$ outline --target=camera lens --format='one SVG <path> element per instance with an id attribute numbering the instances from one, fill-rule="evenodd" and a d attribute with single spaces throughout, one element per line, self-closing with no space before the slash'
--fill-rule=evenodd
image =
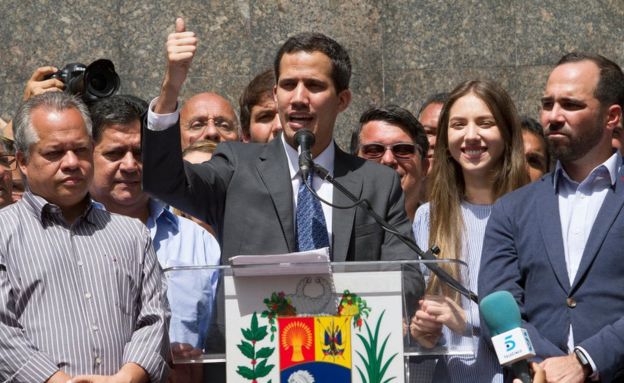
<path id="1" fill-rule="evenodd" d="M 107 85 L 110 85 L 110 81 L 107 81 L 106 77 L 99 74 L 95 74 L 90 80 L 89 87 L 95 92 L 101 93 L 102 92 L 106 92 L 107 88 L 108 88 Z"/>
<path id="2" fill-rule="evenodd" d="M 120 82 L 119 77 L 115 72 L 113 63 L 108 60 L 102 59 L 94 62 L 87 68 L 84 78 L 85 80 L 85 97 L 92 99 L 96 99 L 108 97 L 114 94 L 118 90 Z"/>

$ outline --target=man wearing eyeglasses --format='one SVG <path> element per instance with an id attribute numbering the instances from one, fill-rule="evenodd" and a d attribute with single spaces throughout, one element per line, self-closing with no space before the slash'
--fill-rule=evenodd
<path id="1" fill-rule="evenodd" d="M 397 172 L 401 180 L 401 186 L 405 195 L 405 208 L 408 217 L 411 221 L 420 202 L 422 182 L 429 165 L 427 154 L 429 144 L 423 127 L 416 118 L 407 110 L 395 105 L 389 105 L 384 107 L 373 107 L 365 111 L 360 118 L 360 126 L 352 133 L 351 149 L 352 153 L 366 159 L 374 161 L 390 167 Z"/>
<path id="2" fill-rule="evenodd" d="M 195 142 L 202 140 L 211 140 L 216 142 L 231 141 L 239 141 L 240 136 L 238 119 L 230 102 L 223 97 L 215 93 L 206 92 L 195 95 L 186 101 L 180 110 L 180 127 L 182 148 L 183 150 Z"/>

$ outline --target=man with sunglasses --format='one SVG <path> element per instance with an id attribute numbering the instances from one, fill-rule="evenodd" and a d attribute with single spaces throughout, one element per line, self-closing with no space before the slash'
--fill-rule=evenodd
<path id="1" fill-rule="evenodd" d="M 408 218 L 413 219 L 416 210 L 420 203 L 421 189 L 429 164 L 427 153 L 429 144 L 423 127 L 412 113 L 405 109 L 396 105 L 388 105 L 383 107 L 373 107 L 365 111 L 360 118 L 360 126 L 352 133 L 351 152 L 360 157 L 377 162 L 390 167 L 397 172 L 401 180 L 401 186 L 405 195 L 405 207 Z"/>

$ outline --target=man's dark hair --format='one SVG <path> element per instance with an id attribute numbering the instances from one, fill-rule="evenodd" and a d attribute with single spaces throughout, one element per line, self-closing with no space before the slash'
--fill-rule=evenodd
<path id="1" fill-rule="evenodd" d="M 99 100 L 90 106 L 89 110 L 93 123 L 93 138 L 94 142 L 98 143 L 102 135 L 103 130 L 106 125 L 115 124 L 119 124 L 123 125 L 131 123 L 137 120 L 141 122 L 143 114 L 147 111 L 148 106 L 147 102 L 135 96 L 129 95 L 115 95 Z"/>
<path id="2" fill-rule="evenodd" d="M 416 117 L 408 110 L 397 105 L 390 104 L 390 105 L 379 107 L 372 107 L 368 109 L 361 115 L 358 128 L 352 132 L 350 149 L 352 154 L 356 155 L 359 149 L 360 137 L 363 125 L 371 121 L 383 121 L 398 126 L 409 135 L 415 145 L 419 148 L 422 160 L 425 158 L 429 147 L 429 143 L 423 127 Z"/>
<path id="3" fill-rule="evenodd" d="M 429 96 L 423 103 L 418 111 L 417 116 L 420 117 L 420 116 L 426 107 L 432 104 L 445 104 L 448 99 L 450 93 L 446 92 L 440 92 L 442 93 L 437 93 Z"/>
<path id="4" fill-rule="evenodd" d="M 268 97 L 272 100 L 272 90 L 275 83 L 274 73 L 271 69 L 267 69 L 253 78 L 244 90 L 239 99 L 240 115 L 241 128 L 244 135 L 250 135 L 251 109 Z"/>
<path id="5" fill-rule="evenodd" d="M 521 128 L 541 137 L 545 139 L 544 129 L 543 128 L 541 124 L 536 120 L 528 116 L 524 115 L 520 117 L 521 121 Z"/>
<path id="6" fill-rule="evenodd" d="M 542 146 L 545 150 L 546 158 L 545 157 L 546 165 L 546 171 L 550 170 L 551 160 L 550 148 L 547 142 L 542 125 L 536 120 L 530 117 L 522 115 L 520 119 L 521 123 L 521 129 L 534 135 L 540 140 Z"/>
<path id="7" fill-rule="evenodd" d="M 624 74 L 619 65 L 603 56 L 598 54 L 583 52 L 572 52 L 563 56 L 556 65 L 559 66 L 568 63 L 574 63 L 587 60 L 591 61 L 597 65 L 600 71 L 600 75 L 598 83 L 595 90 L 594 95 L 600 102 L 603 106 L 607 106 L 617 104 L 624 107 Z"/>
<path id="8" fill-rule="evenodd" d="M 351 72 L 351 64 L 349 56 L 344 47 L 334 40 L 320 33 L 304 32 L 291 37 L 281 46 L 274 60 L 274 65 L 275 79 L 279 81 L 280 69 L 280 63 L 284 54 L 289 54 L 303 51 L 308 53 L 321 52 L 330 58 L 332 65 L 332 71 L 331 76 L 337 94 L 349 88 Z"/>

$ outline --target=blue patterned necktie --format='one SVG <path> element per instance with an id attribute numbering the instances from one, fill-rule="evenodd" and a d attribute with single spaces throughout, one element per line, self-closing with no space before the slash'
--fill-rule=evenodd
<path id="1" fill-rule="evenodd" d="M 329 243 L 327 228 L 321 205 L 319 200 L 315 198 L 302 181 L 299 187 L 298 193 L 296 217 L 297 237 L 297 245 L 298 251 L 304 251 L 328 247 Z M 308 182 L 312 188 L 313 171 L 309 171 Z"/>

